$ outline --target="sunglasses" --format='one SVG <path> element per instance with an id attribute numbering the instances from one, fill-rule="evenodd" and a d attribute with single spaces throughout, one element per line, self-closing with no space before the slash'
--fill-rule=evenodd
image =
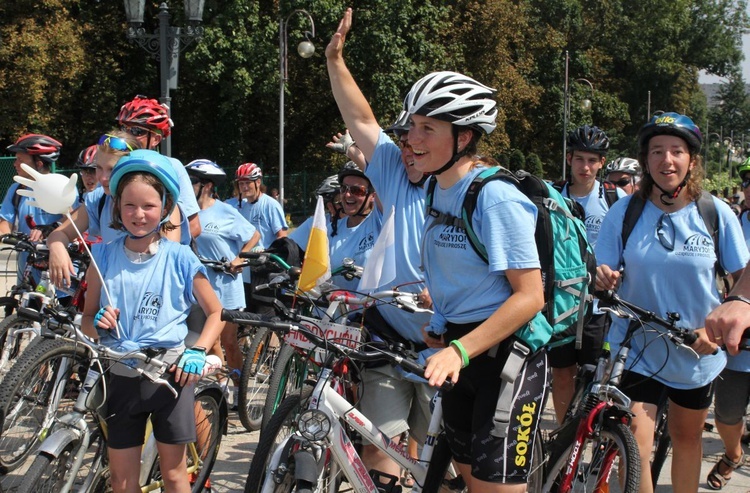
<path id="1" fill-rule="evenodd" d="M 741 187 L 744 189 L 750 186 L 750 179 L 747 179 L 743 181 L 742 180 Z"/>
<path id="2" fill-rule="evenodd" d="M 656 231 L 660 243 L 664 248 L 670 252 L 674 250 L 674 244 L 675 236 L 674 227 L 670 214 L 664 213 L 659 219 Z"/>
<path id="3" fill-rule="evenodd" d="M 407 139 L 403 139 L 405 140 L 400 140 L 398 141 L 398 145 L 400 149 L 404 149 L 406 148 L 411 149 L 411 145 L 409 144 Z"/>
<path id="4" fill-rule="evenodd" d="M 141 137 L 146 135 L 151 131 L 142 127 L 121 125 L 120 130 L 128 133 L 136 137 Z"/>
<path id="5" fill-rule="evenodd" d="M 348 185 L 342 184 L 340 187 L 341 195 L 349 193 L 353 196 L 358 197 L 365 197 L 368 195 L 369 191 L 368 187 L 363 186 L 359 185 Z"/>
<path id="6" fill-rule="evenodd" d="M 632 184 L 632 180 L 629 178 L 623 178 L 621 179 L 613 182 L 616 186 L 621 188 Z"/>
<path id="7" fill-rule="evenodd" d="M 110 148 L 114 150 L 126 152 L 131 152 L 135 150 L 134 148 L 123 139 L 109 134 L 103 134 L 98 141 L 99 146 L 106 145 Z"/>

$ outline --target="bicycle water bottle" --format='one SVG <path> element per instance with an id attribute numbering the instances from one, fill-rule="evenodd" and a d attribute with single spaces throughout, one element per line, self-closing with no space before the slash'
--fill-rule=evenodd
<path id="1" fill-rule="evenodd" d="M 35 289 L 35 291 L 42 294 L 46 294 L 50 286 L 50 280 L 49 275 L 47 271 L 42 271 L 40 280 Z"/>

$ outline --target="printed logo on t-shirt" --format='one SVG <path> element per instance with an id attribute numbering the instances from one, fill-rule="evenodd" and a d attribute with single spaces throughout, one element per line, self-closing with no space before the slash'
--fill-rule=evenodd
<path id="1" fill-rule="evenodd" d="M 599 230 L 600 230 L 603 218 L 601 216 L 591 215 L 586 217 L 585 221 L 585 225 L 587 230 L 587 232 L 594 233 L 598 234 Z M 588 235 L 589 237 L 592 235 Z"/>
<path id="2" fill-rule="evenodd" d="M 467 236 L 464 229 L 451 225 L 445 225 L 439 235 L 434 240 L 434 245 L 443 248 L 460 249 L 465 250 L 467 247 Z"/>
<path id="3" fill-rule="evenodd" d="M 163 299 L 161 295 L 153 292 L 146 292 L 140 303 L 138 310 L 134 319 L 138 320 L 139 319 L 155 321 L 158 316 L 163 303 Z"/>
<path id="4" fill-rule="evenodd" d="M 218 235 L 220 231 L 218 224 L 217 224 L 213 222 L 210 222 L 202 226 L 202 229 L 201 234 Z"/>
<path id="5" fill-rule="evenodd" d="M 679 256 L 711 258 L 715 255 L 713 242 L 710 237 L 700 233 L 696 233 L 687 238 L 682 246 L 682 250 L 674 252 Z"/>
<path id="6" fill-rule="evenodd" d="M 361 239 L 358 245 L 358 252 L 366 252 L 374 247 L 375 237 L 374 233 L 371 232 Z"/>

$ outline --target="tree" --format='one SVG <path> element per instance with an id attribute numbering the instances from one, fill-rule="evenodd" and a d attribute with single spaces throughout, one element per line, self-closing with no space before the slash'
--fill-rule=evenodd
<path id="1" fill-rule="evenodd" d="M 516 149 L 511 152 L 509 159 L 509 170 L 514 173 L 520 170 L 526 169 L 526 159 L 522 151 L 518 149 Z"/>

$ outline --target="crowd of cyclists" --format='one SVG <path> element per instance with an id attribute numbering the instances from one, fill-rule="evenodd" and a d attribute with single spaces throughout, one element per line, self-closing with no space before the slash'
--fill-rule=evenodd
<path id="1" fill-rule="evenodd" d="M 456 386 L 443 397 L 444 425 L 457 468 L 471 492 L 525 492 L 530 470 L 510 433 L 498 433 L 495 424 L 504 366 L 519 342 L 514 334 L 528 323 L 537 324 L 545 299 L 535 236 L 536 206 L 509 181 L 492 180 L 480 192 L 472 223 L 487 251 L 487 261 L 479 257 L 457 225 L 439 220 L 441 214 L 459 217 L 468 187 L 494 160 L 478 155 L 481 137 L 494 131 L 498 112 L 494 89 L 458 72 L 433 72 L 416 81 L 407 94 L 398 121 L 384 130 L 347 67 L 343 53 L 353 17 L 348 9 L 325 51 L 332 92 L 346 128 L 328 146 L 350 160 L 339 172 L 325 179 L 316 190 L 327 208 L 330 264 L 339 267 L 346 257 L 365 267 L 387 215 L 393 213 L 396 277 L 387 284 L 414 293 L 433 314 L 405 312 L 387 304 L 367 309 L 362 318 L 372 337 L 406 345 L 426 367 L 426 381 L 388 365 L 370 365 L 358 376 L 365 391 L 356 403 L 365 415 L 396 443 L 406 435 L 412 447 L 424 442 L 434 388 L 450 378 Z M 50 246 L 49 276 L 54 285 L 69 285 L 76 270 L 65 247 L 81 231 L 99 242 L 92 251 L 104 281 L 91 269 L 82 326 L 89 336 L 120 350 L 158 348 L 173 365 L 179 400 L 124 370 L 111 374 L 109 455 L 111 460 L 114 492 L 138 492 L 138 456 L 148 416 L 152 417 L 168 491 L 190 491 L 184 474 L 185 444 L 196 439 L 191 388 L 200 376 L 208 354 L 217 354 L 232 369 L 243 367 L 236 326 L 219 320 L 221 307 L 269 314 L 272 310 L 253 295 L 257 283 L 238 254 L 267 249 L 289 232 L 282 206 L 264 191 L 262 169 L 252 162 L 239 165 L 234 176 L 234 195 L 223 202 L 217 191 L 230 179 L 218 164 L 202 157 L 184 165 L 153 150 L 173 129 L 165 106 L 139 95 L 121 107 L 117 126 L 81 152 L 76 163 L 84 187 L 69 218 L 41 211 L 11 185 L 0 208 L 0 235 L 17 230 Z M 658 401 L 665 392 L 669 399 L 669 430 L 673 444 L 673 489 L 683 492 L 698 491 L 704 422 L 711 404 L 726 452 L 705 479 L 711 489 L 722 489 L 745 460 L 741 445 L 744 413 L 750 399 L 750 353 L 737 351 L 742 331 L 750 325 L 750 274 L 742 275 L 750 257 L 750 201 L 737 217 L 727 203 L 702 191 L 701 131 L 688 116 L 671 112 L 654 115 L 638 132 L 638 157 L 608 158 L 610 142 L 604 130 L 588 124 L 569 132 L 567 145 L 568 178 L 555 186 L 584 209 L 587 238 L 597 257 L 596 290 L 617 290 L 621 297 L 658 314 L 680 312 L 679 325 L 696 331 L 698 338 L 689 351 L 663 342 L 658 333 L 644 332 L 634 339 L 621 389 L 632 401 L 632 428 L 644 465 L 650 461 Z M 506 406 L 512 416 L 528 413 L 536 424 L 550 391 L 557 419 L 561 423 L 573 398 L 578 367 L 598 361 L 605 341 L 615 353 L 629 322 L 611 318 L 592 301 L 580 348 L 573 343 L 524 354 Z M 22 163 L 45 175 L 59 157 L 62 143 L 46 135 L 29 133 L 7 148 L 16 155 L 16 174 L 28 177 Z M 368 468 L 399 478 L 399 466 L 374 446 L 366 446 L 362 456 Z M 293 230 L 288 237 L 305 251 L 313 218 Z M 742 190 L 750 200 L 750 159 L 738 167 Z M 207 269 L 197 257 L 229 260 L 226 272 Z M 431 208 L 440 214 L 425 214 L 427 180 L 435 180 Z M 357 280 L 337 277 L 332 280 L 339 288 L 357 291 Z M 641 471 L 640 492 L 654 491 L 647 467 Z M 724 290 L 724 278 L 734 283 L 731 293 Z"/>

